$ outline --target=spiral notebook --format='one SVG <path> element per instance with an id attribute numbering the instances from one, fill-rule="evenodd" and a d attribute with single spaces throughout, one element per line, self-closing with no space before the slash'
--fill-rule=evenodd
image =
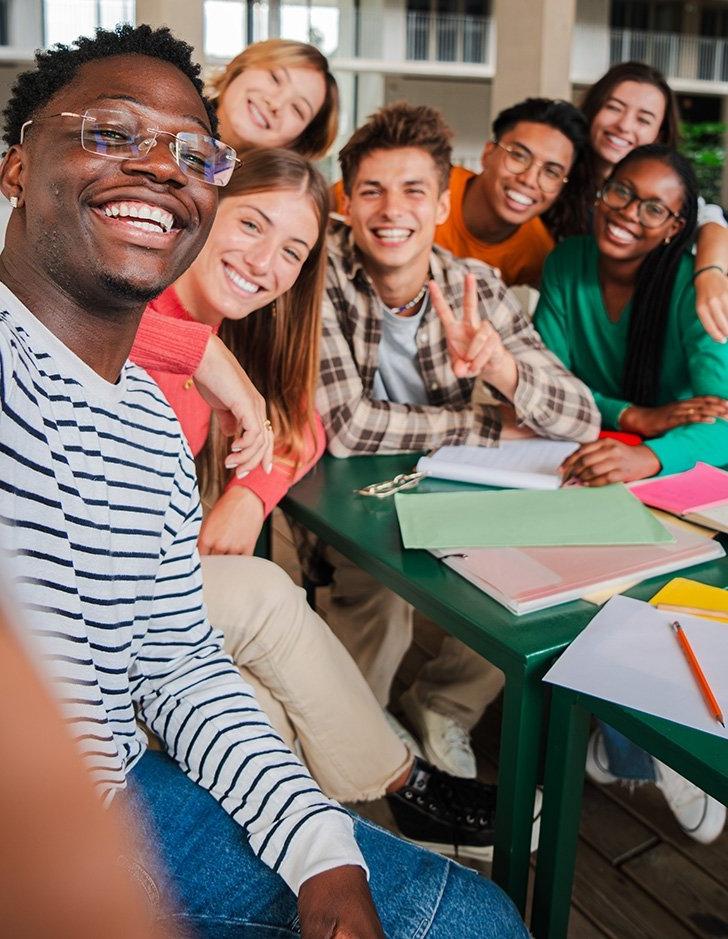
<path id="1" fill-rule="evenodd" d="M 590 592 L 679 570 L 724 556 L 726 551 L 715 540 L 677 526 L 666 524 L 675 541 L 666 543 L 645 545 L 580 547 L 485 548 L 432 551 L 445 564 L 517 615 L 540 610 L 579 598 Z"/>

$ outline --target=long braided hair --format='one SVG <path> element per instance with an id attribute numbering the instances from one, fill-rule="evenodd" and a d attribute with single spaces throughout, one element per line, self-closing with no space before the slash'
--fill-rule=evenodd
<path id="1" fill-rule="evenodd" d="M 652 406 L 656 405 L 664 348 L 667 317 L 677 272 L 683 255 L 692 243 L 697 225 L 698 183 L 690 162 L 672 148 L 659 144 L 651 144 L 634 149 L 615 166 L 610 178 L 617 176 L 629 165 L 639 161 L 651 160 L 658 161 L 677 175 L 682 185 L 683 197 L 680 213 L 684 223 L 668 244 L 661 244 L 646 255 L 638 270 L 632 302 L 632 313 L 629 327 L 627 351 L 622 382 L 622 389 L 625 399 L 641 406 Z"/>

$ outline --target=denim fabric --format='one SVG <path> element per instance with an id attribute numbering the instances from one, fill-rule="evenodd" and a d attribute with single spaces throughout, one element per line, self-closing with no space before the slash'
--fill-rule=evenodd
<path id="1" fill-rule="evenodd" d="M 160 887 L 176 907 L 179 925 L 204 939 L 291 939 L 298 936 L 296 898 L 282 880 L 254 856 L 242 830 L 206 791 L 188 779 L 173 761 L 160 752 L 147 752 L 130 774 L 130 803 L 136 805 L 143 831 L 166 870 L 171 884 Z M 370 887 L 388 939 L 523 939 L 529 935 L 512 903 L 493 883 L 460 865 L 399 839 L 362 820 L 355 821 L 356 837 L 370 869 Z"/>
<path id="2" fill-rule="evenodd" d="M 646 752 L 620 733 L 609 726 L 600 721 L 599 725 L 602 732 L 608 759 L 608 767 L 610 772 L 621 779 L 654 782 L 656 778 L 653 758 Z"/>

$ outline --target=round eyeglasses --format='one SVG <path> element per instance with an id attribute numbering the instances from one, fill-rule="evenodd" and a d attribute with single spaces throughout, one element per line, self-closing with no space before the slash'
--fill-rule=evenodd
<path id="1" fill-rule="evenodd" d="M 568 177 L 564 175 L 563 167 L 557 163 L 537 160 L 531 151 L 524 146 L 515 144 L 505 145 L 495 140 L 496 146 L 505 152 L 504 162 L 506 169 L 515 175 L 519 175 L 525 172 L 534 164 L 540 167 L 536 178 L 540 187 L 544 192 L 553 192 L 557 190 L 568 181 Z"/>
<path id="2" fill-rule="evenodd" d="M 172 133 L 154 128 L 145 127 L 141 118 L 129 110 L 96 109 L 82 113 L 66 112 L 26 121 L 21 127 L 20 144 L 24 142 L 26 129 L 36 121 L 60 117 L 81 118 L 80 140 L 82 149 L 106 158 L 121 160 L 145 158 L 157 143 L 158 136 L 170 136 L 169 149 L 176 164 L 190 177 L 208 184 L 222 187 L 228 183 L 236 166 L 241 164 L 234 149 L 219 140 L 201 133 L 187 132 Z"/>
<path id="3" fill-rule="evenodd" d="M 653 198 L 641 199 L 629 185 L 614 180 L 606 182 L 598 194 L 598 198 L 607 206 L 614 209 L 623 209 L 635 202 L 637 203 L 637 216 L 640 223 L 647 228 L 657 228 L 664 224 L 669 218 L 681 219 L 682 215 L 673 211 L 661 201 Z"/>

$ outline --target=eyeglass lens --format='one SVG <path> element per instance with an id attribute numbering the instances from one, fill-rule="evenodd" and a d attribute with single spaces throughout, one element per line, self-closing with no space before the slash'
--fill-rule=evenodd
<path id="1" fill-rule="evenodd" d="M 534 162 L 534 156 L 530 151 L 519 147 L 504 148 L 506 168 L 511 172 L 517 175 L 528 170 Z M 554 191 L 563 183 L 563 174 L 559 167 L 552 164 L 546 163 L 539 167 L 537 177 L 539 184 L 544 191 Z"/>
<path id="2" fill-rule="evenodd" d="M 181 132 L 175 135 L 160 131 L 144 128 L 138 118 L 130 112 L 99 109 L 86 113 L 83 118 L 81 132 L 81 141 L 83 149 L 114 159 L 127 159 L 145 156 L 155 144 L 158 135 L 170 136 L 169 148 L 176 163 L 187 175 L 213 185 L 224 186 L 229 180 L 235 167 L 235 152 L 221 142 L 203 134 Z"/>
<path id="3" fill-rule="evenodd" d="M 659 201 L 654 199 L 640 200 L 634 192 L 628 187 L 616 182 L 605 184 L 602 195 L 602 199 L 609 207 L 617 209 L 624 208 L 636 201 L 637 205 L 637 215 L 640 222 L 646 227 L 657 227 L 664 223 L 670 214 L 669 208 Z"/>

